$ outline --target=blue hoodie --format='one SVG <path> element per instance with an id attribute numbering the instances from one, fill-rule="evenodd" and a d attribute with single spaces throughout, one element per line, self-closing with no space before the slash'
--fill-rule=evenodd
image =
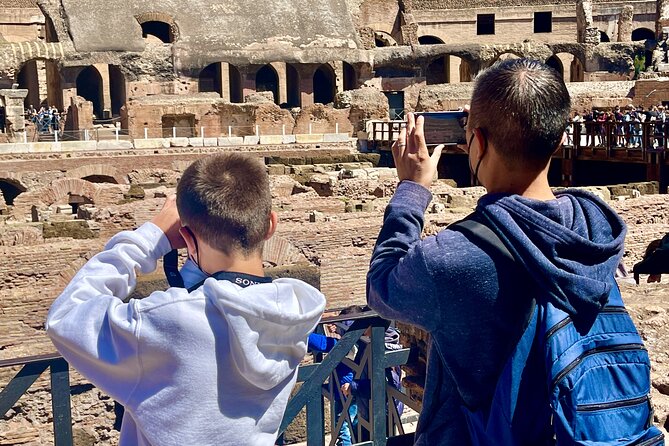
<path id="1" fill-rule="evenodd" d="M 386 210 L 383 225 L 373 253 L 367 280 L 368 304 L 384 317 L 420 326 L 431 334 L 423 406 L 416 435 L 417 445 L 467 445 L 471 443 L 462 411 L 463 407 L 475 410 L 489 406 L 499 373 L 521 335 L 527 312 L 533 298 L 541 295 L 570 315 L 579 330 L 587 330 L 607 300 L 611 285 L 607 279 L 613 274 L 622 256 L 626 230 L 623 222 L 605 203 L 587 192 L 571 190 L 558 194 L 556 200 L 540 201 L 513 195 L 489 194 L 481 198 L 472 217 L 485 221 L 511 249 L 518 262 L 508 262 L 472 243 L 463 233 L 447 229 L 421 240 L 425 211 L 432 197 L 428 189 L 409 181 L 402 181 Z"/>

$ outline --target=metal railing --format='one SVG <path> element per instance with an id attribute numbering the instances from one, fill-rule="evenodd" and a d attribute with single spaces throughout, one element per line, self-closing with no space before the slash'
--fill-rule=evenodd
<path id="1" fill-rule="evenodd" d="M 344 415 L 351 403 L 351 398 L 343 395 L 338 385 L 338 379 L 334 371 L 339 363 L 343 362 L 353 370 L 356 379 L 367 376 L 371 384 L 371 397 L 369 403 L 369 414 L 358 413 L 358 430 L 351 436 L 361 445 L 386 446 L 390 437 L 399 440 L 406 437 L 394 401 L 401 401 L 406 405 L 420 412 L 420 405 L 387 383 L 385 370 L 390 367 L 405 364 L 409 356 L 409 349 L 386 351 L 384 340 L 386 322 L 371 312 L 354 315 L 322 319 L 321 324 L 345 320 L 354 320 L 353 324 L 328 354 L 313 364 L 298 367 L 298 381 L 302 385 L 288 403 L 280 430 L 282 434 L 301 410 L 306 407 L 306 435 L 309 446 L 325 446 L 325 398 L 331 405 L 333 438 L 329 445 L 335 445 L 336 435 L 344 420 L 351 421 L 347 414 L 339 420 L 335 420 L 334 402 L 337 394 L 345 406 Z M 68 364 L 59 354 L 26 357 L 0 361 L 0 368 L 23 366 L 0 393 L 0 415 L 5 416 L 45 371 L 50 370 L 54 436 L 54 446 L 72 446 L 71 395 Z M 369 344 L 358 364 L 345 357 L 369 328 L 370 332 Z"/>
<path id="2" fill-rule="evenodd" d="M 566 129 L 567 137 L 563 149 L 570 153 L 569 157 L 574 158 L 602 151 L 603 158 L 617 158 L 622 150 L 629 155 L 635 155 L 644 160 L 649 153 L 663 153 L 669 149 L 669 122 L 663 123 L 658 121 L 642 122 L 631 122 L 617 121 L 596 122 L 586 122 L 570 123 Z M 404 121 L 370 121 L 370 142 L 373 148 L 380 150 L 389 150 L 393 142 L 398 138 Z"/>

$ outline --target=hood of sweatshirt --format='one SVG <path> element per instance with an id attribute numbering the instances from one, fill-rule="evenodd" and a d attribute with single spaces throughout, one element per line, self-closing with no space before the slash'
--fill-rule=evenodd
<path id="1" fill-rule="evenodd" d="M 622 257 L 626 227 L 621 218 L 601 200 L 588 192 L 577 190 L 567 190 L 556 195 L 556 200 L 540 201 L 513 195 L 489 194 L 479 201 L 477 208 L 485 217 L 517 260 L 521 262 L 537 284 L 544 299 L 569 314 L 577 328 L 589 328 L 606 302 L 613 283 L 612 276 Z"/>
<path id="2" fill-rule="evenodd" d="M 271 283 L 259 284 L 243 288 L 228 281 L 210 278 L 205 281 L 202 290 L 220 311 L 228 324 L 231 359 L 239 374 L 254 386 L 263 390 L 270 390 L 292 375 L 307 352 L 307 337 L 314 330 L 320 319 L 325 306 L 325 298 L 318 290 L 299 280 L 284 278 L 275 280 Z"/>

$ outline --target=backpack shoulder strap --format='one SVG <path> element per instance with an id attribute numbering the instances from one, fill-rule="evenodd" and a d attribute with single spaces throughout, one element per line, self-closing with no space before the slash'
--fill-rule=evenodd
<path id="1" fill-rule="evenodd" d="M 473 218 L 468 218 L 454 223 L 448 226 L 448 229 L 456 230 L 472 237 L 472 239 L 477 241 L 479 245 L 486 246 L 501 254 L 504 258 L 514 263 L 517 262 L 515 258 L 496 233 L 486 225 Z"/>
<path id="2" fill-rule="evenodd" d="M 184 288 L 184 282 L 182 277 L 179 271 L 178 262 L 178 250 L 174 249 L 167 254 L 163 257 L 163 269 L 169 285 L 172 287 Z"/>

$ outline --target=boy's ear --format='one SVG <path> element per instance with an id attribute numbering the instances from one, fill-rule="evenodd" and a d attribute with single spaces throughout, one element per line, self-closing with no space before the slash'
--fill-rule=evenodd
<path id="1" fill-rule="evenodd" d="M 185 242 L 188 253 L 196 257 L 197 253 L 196 242 L 192 235 L 191 231 L 188 230 L 182 226 L 179 228 L 179 232 Z"/>
<path id="2" fill-rule="evenodd" d="M 269 225 L 267 233 L 265 236 L 265 240 L 269 240 L 274 234 L 276 230 L 278 223 L 278 216 L 276 212 L 275 211 L 271 211 L 269 217 Z"/>

